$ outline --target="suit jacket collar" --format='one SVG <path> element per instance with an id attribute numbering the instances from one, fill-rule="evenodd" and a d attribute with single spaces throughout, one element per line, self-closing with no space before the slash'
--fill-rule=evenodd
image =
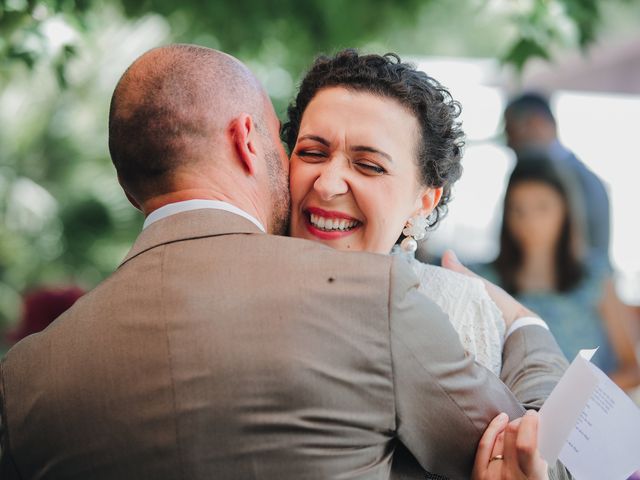
<path id="1" fill-rule="evenodd" d="M 236 214 L 221 210 L 207 209 L 199 209 L 176 214 L 155 222 L 142 231 L 131 249 L 122 262 L 120 266 L 142 253 L 160 245 L 186 240 L 214 236 L 234 234 L 264 234 L 261 230 L 250 221 Z"/>

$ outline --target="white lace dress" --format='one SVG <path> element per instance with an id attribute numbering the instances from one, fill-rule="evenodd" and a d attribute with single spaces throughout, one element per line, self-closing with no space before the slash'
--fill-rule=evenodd
<path id="1" fill-rule="evenodd" d="M 499 375 L 502 364 L 502 349 L 506 327 L 501 312 L 489 296 L 481 280 L 462 275 L 443 268 L 423 263 L 413 258 L 408 259 L 420 281 L 419 290 L 440 307 L 448 316 L 458 334 L 463 347 L 471 354 L 475 356 L 477 362 Z"/>

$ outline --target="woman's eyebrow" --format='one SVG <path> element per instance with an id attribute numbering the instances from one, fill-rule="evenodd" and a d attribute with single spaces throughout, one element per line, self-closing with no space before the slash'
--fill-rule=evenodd
<path id="1" fill-rule="evenodd" d="M 322 137 L 315 135 L 304 135 L 300 137 L 300 141 L 306 139 L 316 141 L 328 147 L 330 146 L 330 142 L 326 139 Z"/>
<path id="2" fill-rule="evenodd" d="M 385 158 L 389 161 L 393 163 L 393 160 L 391 156 L 385 152 L 372 147 L 366 146 L 355 146 L 351 148 L 353 151 L 362 152 L 368 152 L 380 155 Z"/>

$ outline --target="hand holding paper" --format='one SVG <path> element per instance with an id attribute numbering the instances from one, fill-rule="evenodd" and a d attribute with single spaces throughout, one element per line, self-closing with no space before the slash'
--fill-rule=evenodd
<path id="1" fill-rule="evenodd" d="M 537 449 L 538 412 L 530 409 L 523 417 L 515 419 L 507 424 L 508 419 L 507 415 L 503 413 L 495 418 L 487 428 L 479 445 L 472 475 L 472 480 L 487 480 L 507 478 L 525 478 L 531 480 L 549 480 L 547 469 L 547 463 L 541 458 Z"/>
<path id="2" fill-rule="evenodd" d="M 640 467 L 640 410 L 623 391 L 619 388 L 599 369 L 589 361 L 596 350 L 582 350 L 576 357 L 541 409 L 538 435 L 540 454 L 551 465 L 558 457 L 577 480 L 624 480 Z"/>

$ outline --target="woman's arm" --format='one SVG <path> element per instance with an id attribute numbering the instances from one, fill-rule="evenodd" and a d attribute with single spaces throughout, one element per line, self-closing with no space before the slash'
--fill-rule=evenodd
<path id="1" fill-rule="evenodd" d="M 634 317 L 630 308 L 621 301 L 617 295 L 613 282 L 610 277 L 605 283 L 603 296 L 599 306 L 601 315 L 610 340 L 619 361 L 619 369 L 610 376 L 620 387 L 626 390 L 634 387 L 640 384 L 640 367 L 635 350 L 638 339 L 637 330 L 634 326 Z"/>
<path id="2" fill-rule="evenodd" d="M 568 362 L 560 350 L 552 334 L 545 328 L 535 325 L 521 327 L 511 333 L 505 340 L 503 352 L 503 364 L 500 378 L 510 389 L 521 403 L 529 408 L 540 408 L 562 376 L 568 366 Z M 501 311 L 506 325 L 511 326 L 516 319 L 524 317 L 537 317 L 537 315 L 522 305 L 500 288 L 490 282 L 483 280 L 488 294 Z M 453 252 L 447 251 L 443 257 L 443 266 L 464 275 L 480 278 L 461 264 Z"/>
<path id="3" fill-rule="evenodd" d="M 439 306 L 448 316 L 451 323 L 458 334 L 460 341 L 467 352 L 474 356 L 476 361 L 499 376 L 502 366 L 502 350 L 506 326 L 501 313 L 489 296 L 481 280 L 462 275 L 443 268 L 425 264 L 415 260 L 411 264 L 420 281 L 419 291 Z"/>

